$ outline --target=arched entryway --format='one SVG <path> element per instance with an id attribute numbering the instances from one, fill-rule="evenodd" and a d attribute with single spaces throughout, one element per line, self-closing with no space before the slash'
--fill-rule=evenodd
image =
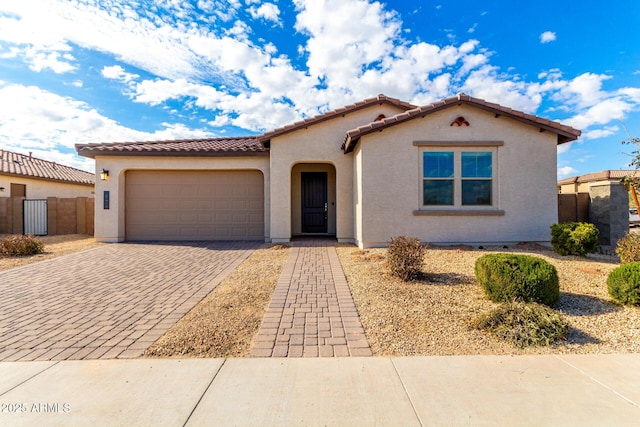
<path id="1" fill-rule="evenodd" d="M 293 166 L 291 172 L 291 212 L 292 236 L 311 235 L 336 235 L 336 171 L 334 165 L 327 163 L 298 163 Z"/>

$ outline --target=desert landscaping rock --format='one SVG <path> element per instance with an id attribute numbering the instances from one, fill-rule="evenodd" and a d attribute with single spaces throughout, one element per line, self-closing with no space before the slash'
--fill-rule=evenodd
<path id="1" fill-rule="evenodd" d="M 486 248 L 482 250 L 465 246 L 451 248 L 435 247 L 428 250 L 425 257 L 424 276 L 418 281 L 405 283 L 391 276 L 386 266 L 384 249 L 359 250 L 351 246 L 340 246 L 337 250 L 374 355 L 381 356 L 488 354 L 598 353 L 640 352 L 640 307 L 625 307 L 614 304 L 608 296 L 606 281 L 608 275 L 618 264 L 618 260 L 612 256 L 562 257 L 539 245 L 521 245 L 513 248 Z M 473 317 L 495 306 L 485 297 L 473 274 L 476 259 L 485 254 L 494 252 L 519 252 L 541 257 L 556 266 L 560 279 L 561 296 L 554 308 L 569 322 L 571 329 L 566 341 L 549 347 L 531 347 L 519 349 L 471 328 L 468 324 Z"/>

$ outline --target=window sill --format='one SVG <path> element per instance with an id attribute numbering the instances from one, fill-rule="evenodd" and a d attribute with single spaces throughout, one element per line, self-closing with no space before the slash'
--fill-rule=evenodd
<path id="1" fill-rule="evenodd" d="M 449 209 L 428 209 L 414 210 L 413 213 L 414 216 L 505 216 L 505 210 L 489 209 L 469 209 L 451 208 Z"/>

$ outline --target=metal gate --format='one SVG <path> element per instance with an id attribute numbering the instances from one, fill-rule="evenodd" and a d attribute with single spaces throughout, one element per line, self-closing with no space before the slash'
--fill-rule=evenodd
<path id="1" fill-rule="evenodd" d="M 42 200 L 23 200 L 23 234 L 42 235 L 48 235 L 47 222 L 47 199 Z"/>

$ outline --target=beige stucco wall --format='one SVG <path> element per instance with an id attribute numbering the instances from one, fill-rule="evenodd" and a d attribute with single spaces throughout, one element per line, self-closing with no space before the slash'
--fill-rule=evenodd
<path id="1" fill-rule="evenodd" d="M 594 182 L 583 182 L 581 183 L 575 183 L 559 185 L 559 192 L 562 194 L 585 193 L 588 193 L 590 186 Z"/>
<path id="2" fill-rule="evenodd" d="M 423 242 L 442 243 L 516 243 L 522 241 L 548 242 L 550 238 L 550 225 L 557 222 L 556 135 L 502 116 L 496 118 L 494 114 L 469 106 L 464 105 L 454 107 L 364 136 L 355 155 L 358 179 L 356 200 L 361 200 L 361 212 L 358 216 L 359 228 L 357 242 L 361 247 L 384 246 L 393 236 L 406 235 L 419 237 Z M 413 212 L 422 209 L 421 147 L 414 146 L 413 141 L 451 141 L 454 147 L 456 141 L 503 141 L 503 145 L 491 148 L 497 154 L 494 160 L 494 206 L 487 208 L 492 215 L 437 216 L 429 215 L 417 215 Z M 449 126 L 460 115 L 470 123 L 469 127 Z M 478 151 L 472 147 L 466 151 Z"/>
<path id="3" fill-rule="evenodd" d="M 292 222 L 292 216 L 300 214 L 293 210 L 291 201 L 292 195 L 292 170 L 296 164 L 309 164 L 318 163 L 332 165 L 335 169 L 335 186 L 336 190 L 335 211 L 336 222 L 335 231 L 338 242 L 354 242 L 354 231 L 353 176 L 353 156 L 344 154 L 340 148 L 344 139 L 346 131 L 371 122 L 380 114 L 390 116 L 403 111 L 391 105 L 376 105 L 360 110 L 277 137 L 271 140 L 270 156 L 271 182 L 271 237 L 273 242 L 288 242 L 297 226 Z"/>
<path id="4" fill-rule="evenodd" d="M 265 240 L 270 234 L 270 195 L 269 190 L 270 184 L 269 161 L 268 156 L 242 157 L 163 157 L 123 156 L 96 156 L 96 172 L 105 169 L 109 171 L 109 177 L 105 182 L 98 178 L 96 182 L 95 225 L 95 240 L 106 242 L 120 242 L 125 240 L 125 173 L 129 170 L 235 170 L 241 169 L 262 171 L 264 178 L 264 184 Z M 103 209 L 103 193 L 106 189 L 110 192 L 110 210 Z"/>
<path id="5" fill-rule="evenodd" d="M 570 194 L 578 192 L 576 191 L 578 187 L 579 186 L 575 183 L 570 183 L 572 184 L 566 184 L 558 185 L 558 192 L 561 194 Z"/>
<path id="6" fill-rule="evenodd" d="M 4 191 L 0 191 L 0 197 L 10 197 L 10 183 L 26 185 L 26 195 L 27 199 L 45 199 L 48 197 L 73 198 L 78 197 L 93 197 L 94 187 L 91 185 L 83 185 L 44 180 L 40 179 L 25 178 L 16 176 L 0 175 L 0 187 L 4 187 Z"/>

